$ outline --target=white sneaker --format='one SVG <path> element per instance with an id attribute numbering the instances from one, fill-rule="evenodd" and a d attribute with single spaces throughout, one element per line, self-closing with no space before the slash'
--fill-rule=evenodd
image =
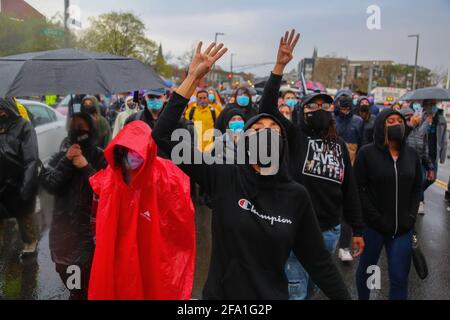
<path id="1" fill-rule="evenodd" d="M 418 210 L 418 214 L 420 215 L 424 215 L 425 213 L 424 202 L 420 202 L 419 208 Z"/>
<path id="2" fill-rule="evenodd" d="M 339 259 L 343 262 L 348 262 L 353 261 L 353 258 L 351 254 L 349 249 L 344 249 L 340 248 L 338 254 Z"/>

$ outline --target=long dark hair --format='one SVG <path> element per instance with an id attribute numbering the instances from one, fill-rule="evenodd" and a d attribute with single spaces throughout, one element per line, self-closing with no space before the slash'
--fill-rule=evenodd
<path id="1" fill-rule="evenodd" d="M 323 141 L 324 145 L 324 151 L 326 152 L 331 151 L 335 157 L 337 157 L 337 153 L 336 146 L 338 143 L 338 136 L 336 126 L 336 121 L 334 117 L 333 116 L 328 127 L 320 133 L 320 136 Z"/>

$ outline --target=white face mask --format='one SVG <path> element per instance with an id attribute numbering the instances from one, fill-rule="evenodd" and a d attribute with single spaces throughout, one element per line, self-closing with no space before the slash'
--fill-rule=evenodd
<path id="1" fill-rule="evenodd" d="M 131 150 L 130 150 L 127 155 L 126 164 L 127 169 L 131 170 L 135 170 L 142 166 L 143 162 L 144 164 L 144 159 L 137 153 Z"/>

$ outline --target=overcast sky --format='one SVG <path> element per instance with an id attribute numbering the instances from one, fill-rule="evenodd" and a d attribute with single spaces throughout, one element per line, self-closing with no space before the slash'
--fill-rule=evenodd
<path id="1" fill-rule="evenodd" d="M 215 32 L 226 33 L 219 39 L 226 44 L 231 52 L 235 54 L 234 65 L 247 65 L 274 61 L 280 36 L 289 28 L 295 28 L 301 32 L 301 42 L 295 53 L 295 59 L 288 68 L 293 69 L 302 58 L 311 56 L 316 45 L 320 56 L 331 54 L 356 60 L 392 60 L 396 62 L 414 64 L 415 46 L 415 39 L 406 37 L 410 34 L 420 34 L 419 64 L 431 69 L 450 66 L 450 0 L 378 0 L 319 0 L 315 1 L 297 0 L 233 0 L 223 1 L 201 0 L 71 0 L 81 8 L 81 20 L 84 27 L 88 26 L 89 17 L 112 11 L 131 11 L 141 18 L 146 24 L 148 36 L 157 42 L 161 42 L 165 53 L 169 53 L 175 58 L 187 50 L 198 40 L 213 41 Z M 63 11 L 63 0 L 26 0 L 32 5 L 49 17 L 58 11 Z M 381 10 L 381 30 L 369 30 L 365 24 L 369 16 L 366 12 L 369 5 L 378 5 Z M 247 70 L 258 75 L 264 75 L 270 71 L 271 67 L 267 66 Z M 229 71 L 231 54 L 227 53 L 219 64 Z"/>

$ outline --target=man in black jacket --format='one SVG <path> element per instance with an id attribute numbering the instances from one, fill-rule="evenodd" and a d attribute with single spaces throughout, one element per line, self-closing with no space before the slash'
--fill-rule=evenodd
<path id="1" fill-rule="evenodd" d="M 359 98 L 359 116 L 363 119 L 362 136 L 361 143 L 360 147 L 373 142 L 374 136 L 374 129 L 376 116 L 372 114 L 369 99 L 364 96 Z"/>
<path id="2" fill-rule="evenodd" d="M 87 299 L 87 291 L 90 269 L 94 248 L 94 241 L 91 224 L 93 193 L 88 179 L 98 171 L 106 167 L 106 162 L 101 149 L 95 146 L 96 136 L 96 129 L 93 118 L 88 113 L 78 113 L 73 116 L 70 127 L 69 136 L 59 152 L 53 156 L 49 163 L 49 167 L 41 172 L 41 183 L 43 187 L 55 196 L 55 205 L 49 238 L 52 261 L 56 264 L 56 269 L 65 285 L 70 274 L 69 266 L 79 266 L 81 273 L 81 289 L 76 289 L 69 288 L 71 300 Z"/>
<path id="3" fill-rule="evenodd" d="M 38 156 L 38 149 L 36 133 L 31 123 L 20 116 L 14 99 L 11 98 L 5 99 L 0 98 L 0 238 L 4 237 L 1 233 L 3 223 L 3 219 L 13 217 L 17 219 L 24 247 L 22 253 L 22 257 L 35 254 L 37 246 L 37 239 L 35 227 L 33 221 L 33 214 L 35 209 L 38 181 L 38 170 L 40 162 Z"/>

